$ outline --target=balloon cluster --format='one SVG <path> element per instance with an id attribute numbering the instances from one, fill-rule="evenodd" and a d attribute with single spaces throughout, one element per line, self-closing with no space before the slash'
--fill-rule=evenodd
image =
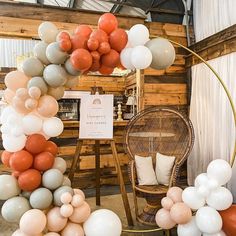
<path id="1" fill-rule="evenodd" d="M 178 223 L 177 231 L 179 236 L 186 236 L 190 235 L 195 236 L 199 236 L 203 235 L 206 236 L 210 235 L 215 236 L 223 236 L 227 235 L 222 231 L 222 225 L 224 230 L 228 236 L 232 236 L 235 234 L 228 234 L 228 229 L 223 224 L 224 219 L 227 221 L 224 217 L 228 215 L 227 210 L 231 211 L 231 207 L 233 200 L 232 193 L 225 187 L 221 187 L 229 181 L 232 175 L 232 169 L 228 162 L 221 159 L 217 159 L 210 162 L 207 168 L 207 172 L 201 174 L 196 177 L 194 185 L 186 188 L 182 191 L 181 198 L 185 205 L 193 211 L 195 212 L 195 216 L 191 217 L 189 222 L 185 223 Z M 157 213 L 156 217 L 158 226 L 165 228 L 171 228 L 175 225 L 168 217 L 166 220 L 160 219 L 158 211 Z M 165 203 L 165 197 L 163 200 Z M 233 231 L 236 233 L 236 230 Z"/>

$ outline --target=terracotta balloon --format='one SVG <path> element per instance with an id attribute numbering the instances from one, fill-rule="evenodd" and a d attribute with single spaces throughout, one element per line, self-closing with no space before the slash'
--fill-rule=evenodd
<path id="1" fill-rule="evenodd" d="M 29 169 L 21 173 L 18 179 L 18 183 L 20 188 L 25 191 L 32 191 L 39 187 L 41 183 L 41 176 L 40 172 L 34 169 Z"/>
<path id="2" fill-rule="evenodd" d="M 6 151 L 4 150 L 1 155 L 1 159 L 2 163 L 8 167 L 10 167 L 10 163 L 9 165 L 10 159 L 13 153 L 11 152 Z"/>
<path id="3" fill-rule="evenodd" d="M 88 25 L 80 25 L 78 26 L 77 26 L 74 32 L 75 34 L 82 35 L 87 38 L 89 38 L 89 37 L 92 32 L 91 26 L 90 28 Z"/>
<path id="4" fill-rule="evenodd" d="M 60 49 L 63 51 L 67 52 L 71 50 L 72 46 L 71 40 L 69 39 L 61 39 L 59 42 Z"/>
<path id="5" fill-rule="evenodd" d="M 95 61 L 99 61 L 100 60 L 100 56 L 99 52 L 95 51 L 93 51 L 92 50 L 91 55 L 93 59 L 93 63 Z"/>
<path id="6" fill-rule="evenodd" d="M 98 49 L 97 48 L 99 47 L 99 41 L 96 39 L 90 38 L 87 42 L 87 46 L 90 51 L 94 51 Z"/>
<path id="7" fill-rule="evenodd" d="M 49 152 L 53 155 L 56 156 L 58 152 L 58 148 L 56 144 L 55 143 L 51 141 L 47 141 L 46 144 L 46 146 L 44 150 L 45 152 Z"/>
<path id="8" fill-rule="evenodd" d="M 62 216 L 61 216 L 60 212 L 60 208 L 58 207 L 53 207 L 47 214 L 47 226 L 48 230 L 54 232 L 58 232 L 60 231 L 66 226 L 67 222 L 68 219 Z"/>
<path id="9" fill-rule="evenodd" d="M 181 202 L 182 202 L 182 194 L 183 190 L 181 188 L 177 187 L 171 187 L 168 191 L 166 196 L 170 198 L 174 203 Z"/>
<path id="10" fill-rule="evenodd" d="M 119 28 L 115 30 L 110 34 L 109 41 L 111 48 L 119 52 L 121 52 L 122 49 L 124 49 L 128 41 L 128 36 L 126 32 L 125 31 L 125 30 Z"/>
<path id="11" fill-rule="evenodd" d="M 107 42 L 108 42 L 108 36 L 106 32 L 100 29 L 96 29 L 98 30 L 95 30 L 91 33 L 90 38 L 92 39 L 96 39 L 100 42 L 98 43 Z"/>
<path id="12" fill-rule="evenodd" d="M 101 74 L 106 75 L 112 74 L 112 73 L 114 69 L 115 68 L 106 67 L 108 66 L 101 65 L 100 69 L 99 70 L 99 71 Z"/>
<path id="13" fill-rule="evenodd" d="M 25 147 L 26 150 L 33 154 L 37 154 L 43 152 L 45 150 L 47 143 L 47 141 L 43 135 L 39 134 L 32 134 L 34 135 L 30 135 L 27 139 Z"/>
<path id="14" fill-rule="evenodd" d="M 18 178 L 22 172 L 17 171 L 13 171 L 11 175 L 15 177 L 16 178 Z"/>
<path id="15" fill-rule="evenodd" d="M 112 49 L 111 48 L 110 52 L 102 56 L 101 60 L 103 65 L 109 67 L 113 68 L 117 66 L 118 65 L 120 60 L 119 53 L 116 51 Z"/>
<path id="16" fill-rule="evenodd" d="M 192 212 L 190 208 L 184 203 L 182 202 L 178 202 L 173 205 L 170 211 L 171 218 L 178 224 L 185 224 L 191 221 L 192 216 Z"/>
<path id="17" fill-rule="evenodd" d="M 6 102 L 9 104 L 11 103 L 14 96 L 15 96 L 15 92 L 7 88 L 4 92 L 4 95 L 3 96 Z"/>
<path id="18" fill-rule="evenodd" d="M 85 222 L 88 218 L 90 215 L 91 211 L 90 207 L 87 202 L 84 202 L 82 206 L 75 208 L 74 209 L 73 213 L 69 218 L 71 222 L 80 224 L 81 223 Z"/>
<path id="19" fill-rule="evenodd" d="M 10 166 L 13 170 L 17 171 L 22 172 L 28 169 L 32 166 L 33 160 L 33 156 L 28 152 L 24 150 L 23 150 L 15 152 L 11 156 L 10 162 Z"/>
<path id="20" fill-rule="evenodd" d="M 85 36 L 76 34 L 72 36 L 71 39 L 71 46 L 72 44 L 71 50 L 72 52 L 76 50 L 77 49 L 87 49 L 87 38 Z"/>
<path id="21" fill-rule="evenodd" d="M 158 226 L 164 229 L 169 229 L 173 228 L 176 224 L 176 222 L 172 219 L 169 211 L 163 208 L 157 211 L 156 215 L 155 219 Z"/>
<path id="22" fill-rule="evenodd" d="M 38 110 L 38 112 L 41 116 L 49 118 L 55 116 L 59 109 L 58 104 L 55 98 L 51 96 L 47 95 L 43 95 L 45 96 L 40 97 L 38 104 L 37 112 Z"/>
<path id="23" fill-rule="evenodd" d="M 74 68 L 74 69 L 84 71 L 90 68 L 92 64 L 92 57 L 88 50 L 82 49 L 76 49 L 71 55 L 70 59 L 71 63 Z"/>
<path id="24" fill-rule="evenodd" d="M 34 157 L 34 162 L 33 167 L 36 169 L 40 171 L 45 171 L 51 168 L 52 168 L 54 161 L 55 157 L 49 152 L 43 152 L 39 154 Z"/>
<path id="25" fill-rule="evenodd" d="M 70 36 L 68 32 L 62 31 L 57 35 L 57 40 L 59 41 L 63 39 L 65 39 L 70 40 Z"/>
<path id="26" fill-rule="evenodd" d="M 107 13 L 103 14 L 99 19 L 98 24 L 99 29 L 102 29 L 104 31 L 108 34 L 109 34 L 113 31 L 118 27 L 118 21 L 116 17 L 111 13 Z"/>
<path id="27" fill-rule="evenodd" d="M 163 199 L 162 197 L 161 203 L 162 207 L 166 209 L 166 210 L 170 210 L 174 203 L 173 202 L 170 198 L 166 197 L 164 197 Z"/>
<path id="28" fill-rule="evenodd" d="M 109 43 L 107 42 L 102 42 L 99 46 L 98 51 L 101 55 L 104 54 L 106 54 L 110 52 L 111 48 Z"/>
<path id="29" fill-rule="evenodd" d="M 82 227 L 78 224 L 76 224 L 69 222 L 66 226 L 61 233 L 62 236 L 84 236 L 84 231 Z"/>
<path id="30" fill-rule="evenodd" d="M 231 207 L 223 211 L 219 211 L 220 214 L 222 218 L 223 223 L 223 227 L 222 229 L 225 233 L 228 236 L 235 236 L 236 234 L 236 204 L 233 204 Z"/>
<path id="31" fill-rule="evenodd" d="M 28 84 L 29 77 L 26 76 L 23 72 L 19 71 L 12 71 L 5 76 L 5 80 L 4 80 L 6 87 L 12 90 L 12 91 L 16 91 L 19 88 L 23 88 L 27 87 L 27 82 Z"/>
<path id="32" fill-rule="evenodd" d="M 94 61 L 89 69 L 89 71 L 94 71 L 94 72 L 99 70 L 101 65 L 100 66 L 100 62 L 98 61 Z"/>

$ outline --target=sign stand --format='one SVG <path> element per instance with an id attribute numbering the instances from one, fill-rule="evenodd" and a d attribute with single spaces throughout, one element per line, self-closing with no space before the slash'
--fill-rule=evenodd
<path id="1" fill-rule="evenodd" d="M 100 205 L 100 141 L 104 140 L 110 142 L 110 144 L 113 156 L 116 169 L 119 183 L 120 187 L 120 191 L 122 196 L 123 203 L 128 223 L 129 226 L 133 226 L 133 222 L 129 203 L 126 191 L 123 177 L 120 165 L 120 162 L 118 157 L 114 139 L 92 139 L 93 140 L 95 140 L 95 151 L 96 171 L 96 205 Z M 68 177 L 70 178 L 71 182 L 73 182 L 73 180 L 75 172 L 79 167 L 81 148 L 82 150 L 83 142 L 86 140 L 91 140 L 91 139 L 78 139 L 75 154 Z"/>

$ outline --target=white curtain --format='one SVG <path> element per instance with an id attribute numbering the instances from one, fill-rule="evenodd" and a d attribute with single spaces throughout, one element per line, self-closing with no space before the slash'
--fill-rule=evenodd
<path id="1" fill-rule="evenodd" d="M 192 67 L 192 93 L 190 109 L 190 118 L 193 122 L 195 134 L 195 144 L 192 152 L 188 160 L 188 182 L 192 185 L 196 176 L 200 173 L 205 172 L 207 166 L 211 160 L 219 158 L 229 161 L 233 151 L 235 140 L 235 132 L 233 116 L 228 100 L 222 87 L 217 80 L 212 72 L 203 64 L 199 64 Z M 236 22 L 236 0 L 194 0 L 194 11 L 195 33 L 197 41 L 201 40 L 223 29 L 228 27 Z M 229 90 L 235 105 L 236 103 L 236 81 L 235 77 L 236 61 L 236 53 L 232 53 L 209 61 L 212 66 L 220 75 Z M 234 165 L 234 174 L 231 182 L 228 186 L 233 193 L 236 201 L 236 168 Z"/>

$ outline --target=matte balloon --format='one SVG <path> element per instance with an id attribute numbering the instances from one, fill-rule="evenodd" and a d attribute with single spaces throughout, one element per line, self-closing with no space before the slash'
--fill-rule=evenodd
<path id="1" fill-rule="evenodd" d="M 26 135 L 30 135 L 36 133 L 38 133 L 42 128 L 43 123 L 41 118 L 33 114 L 29 114 L 25 116 L 24 116 L 22 120 L 23 128 L 24 132 Z"/>
<path id="2" fill-rule="evenodd" d="M 21 196 L 28 199 L 28 201 L 32 192 L 24 191 L 22 191 L 20 195 Z"/>
<path id="3" fill-rule="evenodd" d="M 177 187 L 172 187 L 167 191 L 167 195 L 166 196 L 170 198 L 174 203 L 181 202 L 182 202 L 182 194 L 183 190 L 181 188 Z"/>
<path id="4" fill-rule="evenodd" d="M 88 38 L 92 32 L 92 30 L 90 26 L 86 25 L 80 25 L 78 26 L 77 26 L 74 32 L 76 34 L 86 36 L 84 37 Z"/>
<path id="5" fill-rule="evenodd" d="M 52 203 L 53 199 L 53 195 L 52 195 L 51 191 L 46 188 L 39 188 L 35 190 L 34 190 L 30 196 L 30 204 L 32 207 L 33 208 L 37 209 L 44 210 L 48 208 L 49 208 Z"/>
<path id="6" fill-rule="evenodd" d="M 42 152 L 44 151 L 46 147 L 47 141 L 43 135 L 39 134 L 34 134 L 30 135 L 27 139 L 25 147 L 27 151 L 28 151 L 33 154 L 37 154 Z"/>
<path id="7" fill-rule="evenodd" d="M 126 48 L 122 50 L 120 56 L 120 60 L 122 65 L 127 69 L 135 69 L 135 68 L 131 61 L 131 56 L 133 49 L 134 48 Z"/>
<path id="8" fill-rule="evenodd" d="M 17 171 L 22 172 L 28 169 L 32 166 L 33 162 L 33 156 L 28 152 L 24 150 L 20 150 L 22 151 L 18 151 L 12 154 L 10 161 L 10 166 L 13 170 Z"/>
<path id="9" fill-rule="evenodd" d="M 173 205 L 170 211 L 171 218 L 178 224 L 185 224 L 191 221 L 192 216 L 192 212 L 190 208 L 184 203 L 182 202 L 178 202 Z"/>
<path id="10" fill-rule="evenodd" d="M 15 96 L 12 101 L 12 105 L 16 111 L 17 112 L 22 114 L 26 114 L 30 112 L 29 111 L 25 106 L 25 101 Z"/>
<path id="11" fill-rule="evenodd" d="M 88 40 L 85 36 L 78 34 L 76 34 L 71 37 L 72 48 L 71 50 L 72 52 L 76 50 L 77 49 L 87 49 L 87 40 Z"/>
<path id="12" fill-rule="evenodd" d="M 105 13 L 99 18 L 98 23 L 98 25 L 99 29 L 100 29 L 106 32 L 108 35 L 115 30 L 118 26 L 118 21 L 116 17 L 111 13 Z"/>
<path id="13" fill-rule="evenodd" d="M 96 39 L 91 38 L 91 40 L 90 38 L 87 42 L 88 49 L 91 51 L 94 51 L 98 49 L 99 45 L 99 41 Z"/>
<path id="14" fill-rule="evenodd" d="M 33 57 L 31 57 L 27 59 L 23 62 L 22 67 L 22 69 L 25 74 L 26 75 L 30 77 L 42 76 L 41 75 L 43 74 L 44 66 L 42 62 L 38 59 Z"/>
<path id="15" fill-rule="evenodd" d="M 78 70 L 75 70 L 71 63 L 70 59 L 67 59 L 65 63 L 65 68 L 67 72 L 71 75 L 76 76 L 78 76 L 82 73 Z"/>
<path id="16" fill-rule="evenodd" d="M 95 210 L 90 216 L 89 219 L 85 222 L 83 226 L 84 230 L 86 236 L 98 236 L 105 235 L 120 236 L 122 231 L 122 225 L 120 220 L 118 216 L 113 212 L 109 210 L 105 209 Z"/>
<path id="17" fill-rule="evenodd" d="M 84 222 L 89 218 L 91 211 L 90 207 L 87 202 L 84 202 L 82 206 L 75 208 L 74 209 L 73 214 L 69 217 L 70 221 L 74 223 L 78 223 L 79 224 Z M 107 224 L 108 226 L 108 223 Z"/>
<path id="18" fill-rule="evenodd" d="M 6 101 L 9 105 L 11 103 L 14 96 L 15 96 L 15 92 L 7 88 L 4 90 L 4 92 L 3 97 L 5 102 Z"/>
<path id="19" fill-rule="evenodd" d="M 69 52 L 71 50 L 72 46 L 71 40 L 69 39 L 61 39 L 59 42 L 59 46 L 61 50 L 65 52 Z"/>
<path id="20" fill-rule="evenodd" d="M 125 30 L 119 28 L 119 29 L 114 30 L 110 35 L 109 40 L 109 42 L 111 46 L 111 48 L 119 52 L 121 52 L 125 47 L 128 41 L 128 36 Z"/>
<path id="21" fill-rule="evenodd" d="M 68 192 L 66 192 L 62 194 L 60 198 L 61 202 L 64 204 L 69 204 L 72 200 L 72 194 Z"/>
<path id="22" fill-rule="evenodd" d="M 164 197 L 163 199 L 162 197 L 161 203 L 162 207 L 167 210 L 170 210 L 174 203 L 169 197 Z"/>
<path id="23" fill-rule="evenodd" d="M 150 65 L 152 61 L 152 54 L 150 50 L 146 47 L 141 45 L 133 48 L 131 55 L 131 62 L 133 66 L 137 69 L 144 69 L 150 66 Z"/>
<path id="24" fill-rule="evenodd" d="M 33 87 L 38 87 L 36 88 L 40 89 L 42 95 L 45 95 L 47 93 L 48 89 L 47 85 L 43 78 L 41 77 L 32 77 L 34 78 L 30 79 L 27 86 L 28 86 L 28 90 L 29 89 Z"/>
<path id="25" fill-rule="evenodd" d="M 50 118 L 44 121 L 43 125 L 43 129 L 44 133 L 50 137 L 56 137 L 60 135 L 63 131 L 64 126 L 62 121 L 58 118 L 57 117 L 54 117 Z"/>
<path id="26" fill-rule="evenodd" d="M 216 233 L 212 234 L 203 233 L 203 236 L 227 236 L 222 230 Z"/>
<path id="27" fill-rule="evenodd" d="M 108 42 L 108 36 L 106 32 L 100 29 L 96 29 L 98 30 L 93 30 L 93 31 L 90 36 L 90 38 L 96 39 L 100 42 L 98 43 L 107 42 Z"/>
<path id="28" fill-rule="evenodd" d="M 76 49 L 71 55 L 70 60 L 72 65 L 75 70 L 85 71 L 85 70 L 89 69 L 92 64 L 92 57 L 89 51 L 85 49 Z"/>
<path id="29" fill-rule="evenodd" d="M 54 88 L 64 85 L 66 81 L 67 77 L 67 75 L 65 69 L 59 65 L 57 65 L 51 64 L 46 67 L 43 74 L 44 78 L 44 79 L 48 85 Z"/>
<path id="30" fill-rule="evenodd" d="M 83 226 L 81 226 L 78 224 L 76 224 L 69 222 L 66 226 L 61 233 L 62 236 L 72 236 L 70 235 L 77 236 L 84 236 L 84 231 L 82 227 Z"/>
<path id="31" fill-rule="evenodd" d="M 24 232 L 19 229 L 17 230 L 14 232 L 13 232 L 12 236 L 29 236 L 29 234 L 25 234 Z M 41 233 L 39 234 L 35 234 L 32 236 L 43 236 L 43 234 Z"/>
<path id="32" fill-rule="evenodd" d="M 198 228 L 196 224 L 196 219 L 194 215 L 191 220 L 191 221 L 186 224 L 179 224 L 177 227 L 177 232 L 178 236 L 201 236 L 201 232 Z"/>
<path id="33" fill-rule="evenodd" d="M 141 24 L 137 24 L 133 26 L 132 26 L 129 31 L 128 34 L 128 40 L 131 46 L 133 47 L 143 45 L 149 40 L 149 31 L 147 27 L 145 25 Z"/>
<path id="34" fill-rule="evenodd" d="M 41 97 L 40 98 L 38 104 L 37 112 L 42 116 L 48 118 L 55 116 L 57 114 L 59 107 L 57 102 L 55 98 L 49 95 L 45 95 Z M 44 122 L 43 125 L 44 127 Z"/>
<path id="35" fill-rule="evenodd" d="M 64 30 L 60 31 L 57 35 L 56 40 L 58 42 L 63 39 L 65 39 L 69 40 L 71 36 L 72 35 L 68 32 L 69 31 Z"/>
<path id="36" fill-rule="evenodd" d="M 73 206 L 69 204 L 63 204 L 60 209 L 60 214 L 64 217 L 70 217 L 73 213 Z"/>
<path id="37" fill-rule="evenodd" d="M 51 63 L 56 64 L 63 64 L 67 58 L 68 56 L 68 54 L 60 49 L 60 45 L 59 42 L 53 42 L 51 43 L 47 46 L 46 53 L 47 58 Z"/>
<path id="38" fill-rule="evenodd" d="M 25 101 L 25 106 L 28 110 L 32 111 L 37 108 L 38 104 L 38 101 L 35 99 L 30 98 Z"/>
<path id="39" fill-rule="evenodd" d="M 224 185 L 225 184 L 231 179 L 232 173 L 232 169 L 229 163 L 226 161 L 222 159 L 216 159 L 209 164 L 207 168 L 207 175 L 209 178 L 217 180 L 220 185 Z"/>
<path id="40" fill-rule="evenodd" d="M 76 194 L 75 194 L 72 199 L 71 204 L 73 207 L 79 207 L 83 205 L 85 199 L 82 195 Z"/>
<path id="41" fill-rule="evenodd" d="M 27 211 L 31 209 L 29 202 L 26 198 L 22 197 L 15 197 L 8 199 L 3 205 L 1 211 L 2 216 L 6 221 L 10 222 L 14 222 L 18 223 L 23 214 Z"/>
<path id="42" fill-rule="evenodd" d="M 58 148 L 56 144 L 55 143 L 51 141 L 47 141 L 46 146 L 44 150 L 45 152 L 49 152 L 53 154 L 52 155 L 56 156 L 58 152 Z"/>
<path id="43" fill-rule="evenodd" d="M 6 175 L 2 174 L 4 175 L 0 175 L 0 200 L 6 200 L 13 197 L 18 195 L 20 193 L 20 189 L 16 178 L 10 175 Z"/>
<path id="44" fill-rule="evenodd" d="M 109 67 L 102 65 L 99 69 L 99 73 L 103 75 L 108 75 L 112 74 L 112 73 L 114 69 L 114 68 Z"/>
<path id="45" fill-rule="evenodd" d="M 221 216 L 223 222 L 223 226 L 222 230 L 226 233 L 227 236 L 235 236 L 236 234 L 236 206 L 234 203 L 231 207 L 225 210 L 219 212 Z"/>
<path id="46" fill-rule="evenodd" d="M 38 58 L 42 63 L 46 65 L 50 64 L 50 63 L 46 56 L 46 51 L 48 44 L 42 41 L 38 43 L 34 46 L 33 53 L 34 51 L 34 56 Z"/>
<path id="47" fill-rule="evenodd" d="M 211 234 L 216 233 L 221 230 L 222 226 L 222 220 L 220 214 L 213 208 L 206 206 L 199 209 L 196 214 L 196 223 L 199 229 L 204 233 L 206 233 Z M 210 221 L 210 225 L 209 223 Z"/>
<path id="48" fill-rule="evenodd" d="M 102 55 L 102 54 L 106 54 L 110 52 L 111 48 L 110 44 L 107 42 L 101 42 L 98 48 L 98 52 Z"/>
<path id="49" fill-rule="evenodd" d="M 95 61 L 97 60 L 93 60 L 92 66 L 89 68 L 89 71 L 93 71 L 94 72 L 99 70 L 101 66 L 99 60 Z M 112 67 L 111 69 L 113 69 Z"/>
<path id="50" fill-rule="evenodd" d="M 50 232 L 46 234 L 43 235 L 46 236 L 60 236 L 60 234 L 54 232 Z"/>
<path id="51" fill-rule="evenodd" d="M 27 136 L 23 135 L 17 137 L 10 135 L 8 135 L 4 137 L 3 142 L 3 146 L 6 151 L 12 152 L 16 152 L 21 150 L 25 147 L 26 141 L 26 137 Z"/>
<path id="52" fill-rule="evenodd" d="M 49 152 L 44 152 L 37 154 L 34 158 L 33 167 L 38 170 L 41 171 L 45 171 L 51 168 L 52 168 L 54 161 L 55 157 Z"/>
<path id="53" fill-rule="evenodd" d="M 47 227 L 49 231 L 58 232 L 59 232 L 66 226 L 68 218 L 61 216 L 60 212 L 60 208 L 58 207 L 53 207 L 47 214 Z"/>
<path id="54" fill-rule="evenodd" d="M 15 91 L 17 92 L 15 93 L 17 97 L 23 100 L 27 100 L 25 99 L 29 98 L 28 91 L 26 88 L 19 88 Z"/>
<path id="55" fill-rule="evenodd" d="M 14 153 L 10 152 L 9 152 L 5 150 L 1 153 L 1 160 L 4 165 L 8 167 L 10 167 L 9 163 L 10 161 L 11 155 Z"/>
<path id="56" fill-rule="evenodd" d="M 93 51 L 92 50 L 91 55 L 93 59 L 93 62 L 97 61 L 97 63 L 100 59 L 100 55 L 98 51 Z"/>
<path id="57" fill-rule="evenodd" d="M 113 68 L 117 66 L 118 65 L 120 60 L 119 53 L 116 51 L 112 49 L 111 48 L 110 52 L 102 56 L 101 61 L 104 66 Z"/>
<path id="58" fill-rule="evenodd" d="M 52 168 L 60 170 L 62 174 L 64 174 L 66 170 L 67 166 L 67 165 L 66 161 L 62 158 L 60 157 L 56 157 Z"/>
<path id="59" fill-rule="evenodd" d="M 67 186 L 62 186 L 60 187 L 54 191 L 53 195 L 54 201 L 54 205 L 57 206 L 62 206 L 63 204 L 61 200 L 61 198 L 64 193 L 68 193 L 72 195 L 73 195 L 73 189 L 71 187 Z"/>
<path id="60" fill-rule="evenodd" d="M 66 176 L 65 177 L 64 175 L 63 180 L 62 186 L 67 186 L 71 187 L 71 183 L 70 179 Z"/>
<path id="61" fill-rule="evenodd" d="M 42 185 L 47 188 L 51 190 L 54 190 L 61 186 L 61 185 L 63 181 L 63 176 L 61 172 L 59 170 L 55 169 L 50 169 L 45 172 L 44 173 L 42 177 Z"/>
<path id="62" fill-rule="evenodd" d="M 159 70 L 162 70 L 167 68 L 173 64 L 175 60 L 175 51 L 174 47 L 167 39 L 161 38 L 156 38 L 149 41 L 144 45 L 147 47 L 148 47 L 152 54 L 152 62 L 150 66 L 151 68 Z"/>
<path id="63" fill-rule="evenodd" d="M 78 194 L 82 196 L 85 201 L 85 195 L 83 191 L 79 189 L 73 189 L 75 195 L 76 194 L 77 195 Z"/>
<path id="64" fill-rule="evenodd" d="M 202 185 L 197 188 L 197 193 L 201 196 L 205 198 L 210 194 L 210 188 L 209 190 L 208 185 L 204 186 Z"/>
<path id="65" fill-rule="evenodd" d="M 41 40 L 45 42 L 46 43 L 51 43 L 55 41 L 56 41 L 56 37 L 58 33 L 58 29 L 57 28 L 53 23 L 45 21 L 46 22 L 41 23 L 39 26 L 38 30 L 38 34 Z"/>
<path id="66" fill-rule="evenodd" d="M 208 186 L 209 179 L 206 173 L 202 173 L 198 175 L 195 179 L 194 186 L 198 188 L 199 187 L 202 185 L 206 186 L 207 184 Z"/>
<path id="67" fill-rule="evenodd" d="M 35 235 L 36 234 L 40 234 L 44 229 L 46 225 L 46 221 L 47 221 L 45 214 L 40 210 L 36 209 L 32 209 L 24 213 L 20 220 L 20 228 L 24 233 L 28 234 L 32 235 L 31 234 Z"/>

